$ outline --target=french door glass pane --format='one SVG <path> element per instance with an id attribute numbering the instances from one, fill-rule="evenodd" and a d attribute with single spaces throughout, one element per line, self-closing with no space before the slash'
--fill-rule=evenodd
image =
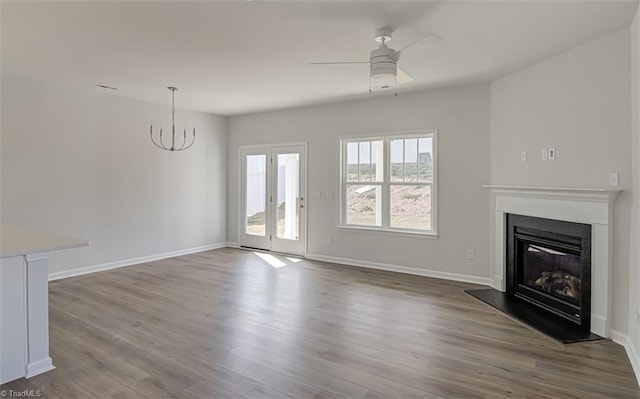
<path id="1" fill-rule="evenodd" d="M 300 200 L 300 188 L 299 183 L 300 157 L 298 153 L 292 153 L 290 154 L 278 154 L 277 159 L 277 208 L 276 212 L 277 230 L 277 237 L 282 239 L 299 240 Z"/>
<path id="2" fill-rule="evenodd" d="M 381 199 L 382 187 L 379 185 L 346 185 L 346 223 L 354 225 L 382 226 Z"/>
<path id="3" fill-rule="evenodd" d="M 431 230 L 431 186 L 425 185 L 390 185 L 390 200 L 391 204 L 390 215 L 390 227 L 404 229 Z"/>
<path id="4" fill-rule="evenodd" d="M 246 198 L 245 233 L 251 235 L 266 236 L 266 227 L 265 223 L 266 217 L 266 155 L 248 155 L 246 158 Z"/>

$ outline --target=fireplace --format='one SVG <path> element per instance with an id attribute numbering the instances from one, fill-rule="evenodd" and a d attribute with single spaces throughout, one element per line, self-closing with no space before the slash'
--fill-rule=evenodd
<path id="1" fill-rule="evenodd" d="M 540 310 L 553 313 L 577 325 L 586 332 L 590 331 L 591 307 L 591 225 L 564 221 L 512 214 L 506 214 L 506 293 L 523 300 Z"/>
<path id="2" fill-rule="evenodd" d="M 551 336 L 564 343 L 575 342 L 583 342 L 589 334 L 606 338 L 611 338 L 611 330 L 613 271 L 613 217 L 616 199 L 620 191 L 616 189 L 546 187 L 526 187 L 489 185 L 485 187 L 490 190 L 494 210 L 492 238 L 493 250 L 491 254 L 491 286 L 495 289 L 491 294 L 494 298 L 493 304 L 489 298 L 481 299 L 498 309 L 498 301 L 506 305 L 499 309 Z M 557 316 L 542 306 L 515 296 L 513 272 L 507 283 L 507 269 L 513 267 L 513 261 L 508 265 L 508 228 L 507 217 L 514 218 L 517 214 L 545 220 L 575 222 L 579 226 L 591 226 L 585 231 L 591 235 L 591 240 L 582 240 L 582 234 L 571 229 L 555 233 L 565 237 L 580 237 L 580 252 L 589 251 L 591 260 L 587 277 L 580 269 L 580 325 L 576 323 L 575 317 L 571 322 L 570 312 L 564 312 L 567 317 Z M 571 333 L 561 338 L 553 334 L 558 331 L 557 325 L 566 325 L 565 332 L 571 330 Z M 546 232 L 550 232 L 548 228 L 533 224 L 520 227 Z M 515 252 L 515 238 L 509 239 L 514 243 L 510 251 Z M 586 326 L 582 323 L 589 323 L 590 331 L 585 331 Z M 546 323 L 546 327 L 541 329 L 540 325 Z M 575 256 L 577 252 L 568 252 Z"/>

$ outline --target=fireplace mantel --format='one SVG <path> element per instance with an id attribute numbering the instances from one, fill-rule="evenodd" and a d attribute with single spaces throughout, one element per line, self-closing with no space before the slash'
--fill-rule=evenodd
<path id="1" fill-rule="evenodd" d="M 611 336 L 612 293 L 613 205 L 621 190 L 616 189 L 508 186 L 504 185 L 486 185 L 482 187 L 492 190 L 492 206 L 495 212 L 494 229 L 492 236 L 493 251 L 491 258 L 493 281 L 493 288 L 505 292 L 506 249 L 505 238 L 505 214 L 515 214 L 589 224 L 592 226 L 592 242 L 591 331 L 606 338 Z"/>

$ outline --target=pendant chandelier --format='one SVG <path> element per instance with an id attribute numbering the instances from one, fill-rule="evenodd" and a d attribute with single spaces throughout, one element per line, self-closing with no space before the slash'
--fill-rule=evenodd
<path id="1" fill-rule="evenodd" d="M 195 126 L 193 129 L 193 133 L 189 144 L 187 144 L 187 132 L 184 128 L 183 141 L 180 146 L 176 146 L 175 129 L 175 101 L 174 99 L 175 91 L 178 90 L 176 87 L 167 87 L 172 93 L 172 109 L 171 107 L 172 121 L 171 143 L 170 147 L 164 143 L 163 138 L 163 132 L 162 128 L 160 128 L 158 140 L 154 139 L 153 130 L 153 125 L 150 126 L 150 136 L 151 140 L 158 148 L 169 151 L 181 151 L 185 150 L 189 148 L 194 144 L 195 140 Z"/>

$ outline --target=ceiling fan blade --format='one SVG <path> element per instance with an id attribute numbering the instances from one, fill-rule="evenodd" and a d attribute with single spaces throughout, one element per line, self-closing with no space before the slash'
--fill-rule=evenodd
<path id="1" fill-rule="evenodd" d="M 413 78 L 402 69 L 399 67 L 397 67 L 397 74 L 396 78 L 399 83 L 407 83 L 413 80 Z"/>
<path id="2" fill-rule="evenodd" d="M 443 41 L 442 37 L 432 33 L 418 39 L 406 45 L 398 50 L 397 51 L 398 56 L 399 56 L 401 52 L 402 52 L 408 48 L 424 40 L 429 39 L 435 39 L 436 41 L 443 42 Z"/>
<path id="3" fill-rule="evenodd" d="M 358 61 L 354 62 L 347 61 L 345 62 L 311 62 L 308 64 L 313 65 L 338 65 L 357 64 L 370 64 L 370 62 L 368 61 L 361 61 L 363 62 Z"/>

